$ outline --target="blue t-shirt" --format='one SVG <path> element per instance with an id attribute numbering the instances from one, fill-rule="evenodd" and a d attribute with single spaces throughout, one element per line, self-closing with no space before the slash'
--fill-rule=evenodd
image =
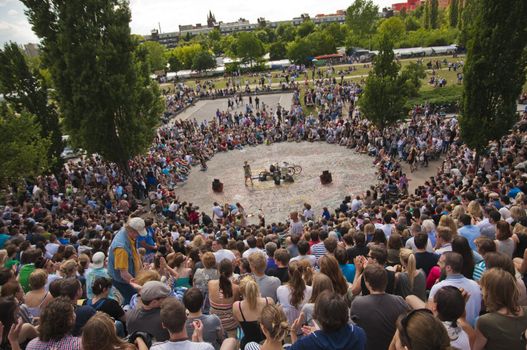
<path id="1" fill-rule="evenodd" d="M 342 264 L 344 265 L 339 264 L 341 270 L 348 283 L 353 283 L 354 278 L 356 269 L 354 264 Z"/>
<path id="2" fill-rule="evenodd" d="M 143 237 L 142 236 L 138 236 L 137 241 L 137 245 L 139 248 L 143 246 L 141 246 L 141 242 L 145 241 L 147 245 L 155 246 L 155 241 L 153 237 L 153 235 L 154 231 L 152 227 L 146 227 L 147 235 Z M 146 253 L 149 254 L 157 252 L 154 250 L 146 249 Z"/>
<path id="3" fill-rule="evenodd" d="M 3 249 L 5 244 L 11 237 L 10 235 L 4 233 L 0 233 L 0 249 Z"/>
<path id="4" fill-rule="evenodd" d="M 302 349 L 317 350 L 325 350 L 329 349 L 338 350 L 364 350 L 366 342 L 366 335 L 364 331 L 361 327 L 354 325 L 349 325 L 349 324 L 334 332 L 316 331 L 307 336 L 301 338 L 290 347 L 290 350 L 298 350 Z"/>

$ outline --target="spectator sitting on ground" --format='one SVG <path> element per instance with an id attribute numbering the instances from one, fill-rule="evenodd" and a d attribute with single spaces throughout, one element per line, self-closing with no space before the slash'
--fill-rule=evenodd
<path id="1" fill-rule="evenodd" d="M 363 329 L 359 326 L 349 324 L 349 310 L 345 298 L 337 293 L 328 291 L 324 291 L 319 295 L 315 304 L 313 318 L 320 329 L 314 331 L 309 327 L 302 327 L 304 320 L 304 315 L 302 314 L 296 319 L 292 326 L 291 335 L 291 340 L 293 344 L 290 349 L 293 350 L 302 349 L 323 350 L 327 349 L 342 350 L 361 350 L 365 349 L 366 339 L 366 335 Z M 301 329 L 306 335 L 298 340 L 297 334 Z"/>

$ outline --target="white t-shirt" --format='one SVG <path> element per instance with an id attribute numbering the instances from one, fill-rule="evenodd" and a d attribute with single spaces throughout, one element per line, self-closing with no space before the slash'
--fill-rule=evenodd
<path id="1" fill-rule="evenodd" d="M 225 249 L 221 249 L 213 253 L 215 254 L 216 262 L 217 263 L 219 264 L 222 260 L 227 259 L 233 261 L 236 259 L 234 253 L 229 250 Z"/>
<path id="2" fill-rule="evenodd" d="M 290 261 L 297 261 L 308 260 L 309 264 L 310 262 L 311 267 L 314 267 L 316 263 L 317 259 L 314 255 L 299 255 L 295 257 L 290 259 Z"/>
<path id="3" fill-rule="evenodd" d="M 178 342 L 166 341 L 161 343 L 157 343 L 152 346 L 149 350 L 214 350 L 214 347 L 210 343 L 202 342 L 194 342 L 187 340 L 183 341 L 176 341 Z"/>
<path id="4" fill-rule="evenodd" d="M 289 285 L 283 285 L 277 288 L 277 301 L 282 307 L 287 318 L 289 323 L 292 324 L 299 316 L 301 311 L 304 304 L 308 302 L 311 297 L 312 291 L 312 287 L 306 285 L 306 288 L 304 292 L 304 297 L 302 301 L 297 308 L 290 304 L 291 292 Z"/>
<path id="5" fill-rule="evenodd" d="M 263 251 L 258 248 L 254 247 L 256 248 L 250 248 L 243 252 L 242 257 L 248 259 L 251 254 L 256 253 L 263 253 Z"/>
<path id="6" fill-rule="evenodd" d="M 215 216 L 215 217 L 219 218 L 223 218 L 223 211 L 221 207 L 219 206 L 214 206 L 212 209 L 213 213 Z"/>

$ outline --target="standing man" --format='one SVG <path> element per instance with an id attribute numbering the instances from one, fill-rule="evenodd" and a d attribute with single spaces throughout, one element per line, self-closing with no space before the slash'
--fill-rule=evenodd
<path id="1" fill-rule="evenodd" d="M 137 217 L 129 219 L 127 223 L 119 231 L 114 238 L 109 248 L 108 265 L 108 272 L 113 281 L 113 285 L 117 288 L 124 298 L 123 302 L 125 305 L 129 304 L 131 297 L 137 292 L 131 283 L 132 280 L 140 270 L 142 265 L 140 257 L 137 251 L 136 241 L 139 236 L 143 237 L 147 235 L 144 219 Z"/>
<path id="2" fill-rule="evenodd" d="M 253 186 L 252 174 L 250 166 L 247 161 L 245 161 L 243 166 L 245 179 L 245 186 L 247 186 L 247 180 L 249 179 L 251 182 L 251 186 Z"/>

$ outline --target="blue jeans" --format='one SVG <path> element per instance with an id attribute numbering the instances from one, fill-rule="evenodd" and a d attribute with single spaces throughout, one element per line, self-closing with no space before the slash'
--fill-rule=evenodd
<path id="1" fill-rule="evenodd" d="M 115 281 L 112 281 L 114 287 L 120 292 L 123 297 L 123 305 L 128 305 L 132 296 L 138 292 L 129 284 L 127 283 L 123 283 L 113 280 Z"/>

